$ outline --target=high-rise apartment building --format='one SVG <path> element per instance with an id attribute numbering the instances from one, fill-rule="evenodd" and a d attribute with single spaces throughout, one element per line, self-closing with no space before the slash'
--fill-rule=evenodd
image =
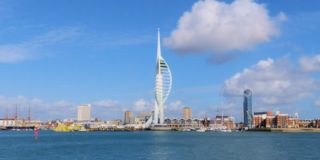
<path id="1" fill-rule="evenodd" d="M 130 124 L 134 123 L 133 120 L 133 113 L 130 111 L 126 111 L 124 114 L 124 124 Z"/>
<path id="2" fill-rule="evenodd" d="M 77 115 L 77 120 L 80 121 L 90 121 L 91 119 L 91 105 L 89 104 L 85 104 L 87 105 L 82 105 L 78 106 Z"/>
<path id="3" fill-rule="evenodd" d="M 184 107 L 182 111 L 183 115 L 183 119 L 185 120 L 192 119 L 192 111 L 190 107 Z"/>

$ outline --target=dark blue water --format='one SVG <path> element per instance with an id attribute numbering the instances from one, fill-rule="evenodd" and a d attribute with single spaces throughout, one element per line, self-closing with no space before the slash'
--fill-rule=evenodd
<path id="1" fill-rule="evenodd" d="M 167 160 L 171 159 L 192 160 L 216 160 L 230 160 L 234 159 L 243 160 L 270 160 L 268 159 L 281 160 L 320 160 L 320 134 L 314 133 L 270 133 L 264 132 L 218 133 L 208 132 L 204 133 L 190 132 L 157 132 L 146 131 L 142 132 L 116 132 L 66 133 L 40 132 L 40 136 L 38 141 L 34 140 L 32 132 L 0 132 L 0 160 L 41 160 L 95 160 L 126 159 L 135 160 L 139 159 L 156 160 Z"/>

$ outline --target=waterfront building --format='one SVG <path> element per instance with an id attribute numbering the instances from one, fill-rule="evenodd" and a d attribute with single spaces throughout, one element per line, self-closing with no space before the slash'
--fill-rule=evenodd
<path id="1" fill-rule="evenodd" d="M 254 112 L 253 121 L 253 127 L 256 128 L 271 128 L 273 127 L 275 123 L 274 121 L 274 117 L 272 112 Z"/>
<path id="2" fill-rule="evenodd" d="M 315 119 L 317 120 L 314 120 L 313 125 L 314 128 L 320 128 L 320 120 L 319 119 Z"/>
<path id="3" fill-rule="evenodd" d="M 77 115 L 77 120 L 80 121 L 90 121 L 91 119 L 91 105 L 89 104 L 85 104 L 87 105 L 82 105 L 78 106 Z"/>
<path id="4" fill-rule="evenodd" d="M 209 127 L 210 123 L 209 119 L 206 117 L 205 117 L 202 122 L 202 125 L 205 127 Z"/>
<path id="5" fill-rule="evenodd" d="M 115 120 L 110 120 L 106 121 L 106 124 L 116 126 L 118 126 L 122 124 L 122 121 L 117 119 Z"/>
<path id="6" fill-rule="evenodd" d="M 253 128 L 265 128 L 266 126 L 266 119 L 265 115 L 256 115 L 254 112 L 253 121 Z"/>
<path id="7" fill-rule="evenodd" d="M 299 120 L 297 116 L 296 115 L 292 117 L 291 117 L 287 114 L 281 114 L 278 110 L 274 116 L 272 112 L 256 112 L 254 113 L 253 122 L 253 127 L 256 128 L 309 128 L 309 127 L 313 128 L 317 128 L 315 124 L 315 126 L 312 126 L 312 121 L 308 120 Z"/>
<path id="8" fill-rule="evenodd" d="M 185 120 L 192 119 L 192 111 L 190 107 L 184 107 L 182 111 L 183 115 L 183 119 Z"/>
<path id="9" fill-rule="evenodd" d="M 11 130 L 26 130 L 33 129 L 37 126 L 41 126 L 41 121 L 37 120 L 26 120 L 11 118 L 7 118 L 3 119 L 0 119 L 0 130 L 6 130 L 4 129 Z"/>
<path id="10" fill-rule="evenodd" d="M 0 119 L 0 127 L 1 127 L 16 126 L 17 122 L 17 120 L 13 118 L 6 118 L 4 119 Z"/>
<path id="11" fill-rule="evenodd" d="M 167 125 L 166 126 L 171 128 L 172 129 L 178 129 L 178 130 L 182 128 L 197 128 L 204 127 L 205 120 L 195 119 L 187 119 L 189 120 L 181 119 L 177 119 L 173 118 L 175 119 L 165 119 L 165 122 L 163 122 Z"/>
<path id="12" fill-rule="evenodd" d="M 143 123 L 145 122 L 141 119 L 137 117 L 135 117 L 134 120 L 134 124 L 139 125 L 145 124 Z"/>
<path id="13" fill-rule="evenodd" d="M 213 128 L 221 128 L 225 127 L 227 129 L 233 129 L 237 126 L 235 126 L 234 117 L 229 116 L 217 115 L 214 119 L 210 121 L 210 127 Z"/>
<path id="14" fill-rule="evenodd" d="M 278 114 L 275 116 L 276 128 L 287 128 L 289 123 L 289 118 L 288 114 L 279 114 L 281 113 Z"/>
<path id="15" fill-rule="evenodd" d="M 294 117 L 289 117 L 288 120 L 288 128 L 299 128 L 299 120 L 296 116 Z"/>
<path id="16" fill-rule="evenodd" d="M 140 112 L 135 118 L 135 124 L 144 124 L 149 120 L 153 113 L 151 112 Z"/>
<path id="17" fill-rule="evenodd" d="M 124 124 L 132 124 L 134 119 L 133 114 L 132 112 L 128 111 L 127 110 L 124 114 Z"/>
<path id="18" fill-rule="evenodd" d="M 235 123 L 235 129 L 240 130 L 244 128 L 244 126 L 243 122 L 239 122 L 241 123 Z"/>
<path id="19" fill-rule="evenodd" d="M 160 32 L 158 29 L 157 44 L 157 50 L 156 69 L 156 73 L 155 92 L 155 106 L 153 118 L 153 124 L 156 125 L 160 124 L 160 125 L 164 124 L 164 105 L 168 97 L 171 90 L 172 84 L 172 77 L 170 69 L 168 65 L 164 59 L 161 54 L 160 36 Z"/>
<path id="20" fill-rule="evenodd" d="M 299 120 L 299 128 L 307 128 L 311 127 L 312 121 L 310 120 Z"/>
<path id="21" fill-rule="evenodd" d="M 244 92 L 244 96 L 243 94 L 244 100 L 243 105 L 244 121 L 244 126 L 250 128 L 252 128 L 252 123 L 253 125 L 252 118 L 253 120 L 252 107 L 252 94 L 251 90 L 247 89 Z"/>

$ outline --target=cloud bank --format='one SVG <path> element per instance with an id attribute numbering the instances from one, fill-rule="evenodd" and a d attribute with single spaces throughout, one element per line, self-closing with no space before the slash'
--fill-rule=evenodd
<path id="1" fill-rule="evenodd" d="M 320 89 L 320 83 L 309 75 L 301 71 L 299 67 L 293 65 L 286 59 L 274 60 L 269 58 L 269 59 L 259 61 L 258 63 L 237 73 L 233 76 L 224 82 L 225 95 L 230 97 L 235 96 L 242 96 L 244 89 L 251 89 L 256 100 L 259 104 L 264 105 L 270 105 L 289 104 L 300 100 L 306 97 L 311 95 L 319 89 Z"/>
<path id="2" fill-rule="evenodd" d="M 24 119 L 28 118 L 28 112 L 29 106 L 31 109 L 31 115 L 33 119 L 47 120 L 62 119 L 75 119 L 77 112 L 77 106 L 81 104 L 73 102 L 64 100 L 52 101 L 48 101 L 38 98 L 32 98 L 23 96 L 9 97 L 4 96 L 0 96 L 0 118 L 9 117 L 13 117 L 15 114 L 15 109 L 17 105 L 19 114 L 18 117 Z M 140 112 L 151 112 L 154 108 L 154 101 L 141 98 L 129 104 L 123 103 L 118 102 L 120 101 L 109 99 L 104 99 L 88 102 L 88 103 L 92 105 L 91 113 L 92 117 L 96 117 L 103 120 L 118 119 L 123 119 L 123 115 L 124 111 L 132 111 L 136 115 Z M 181 111 L 184 106 L 180 100 L 173 101 L 166 103 L 168 104 L 165 108 L 167 117 L 174 117 L 181 116 Z"/>
<path id="3" fill-rule="evenodd" d="M 66 118 L 71 116 L 74 117 L 76 111 L 75 104 L 67 101 L 62 100 L 58 101 L 50 102 L 37 98 L 29 98 L 24 96 L 8 97 L 4 96 L 0 96 L 0 108 L 1 118 L 3 118 L 3 116 L 13 117 L 15 113 L 15 108 L 17 105 L 18 109 L 18 117 L 21 118 L 26 119 L 28 115 L 28 110 L 30 106 L 31 112 L 31 117 L 33 118 L 45 120 L 50 119 L 62 118 Z"/>
<path id="4" fill-rule="evenodd" d="M 320 70 L 320 55 L 316 55 L 312 56 L 306 56 L 301 58 L 300 60 L 300 64 L 303 71 L 310 72 L 319 72 Z"/>
<path id="5" fill-rule="evenodd" d="M 164 44 L 168 47 L 181 53 L 204 52 L 212 52 L 216 54 L 237 50 L 241 50 L 250 48 L 258 44 L 266 42 L 279 33 L 278 24 L 287 18 L 281 11 L 277 17 L 271 17 L 268 13 L 268 11 L 263 4 L 259 4 L 252 0 L 236 0 L 230 4 L 215 0 L 204 0 L 195 3 L 190 11 L 185 12 L 181 18 L 179 19 L 177 28 L 173 30 L 170 36 L 164 40 Z"/>

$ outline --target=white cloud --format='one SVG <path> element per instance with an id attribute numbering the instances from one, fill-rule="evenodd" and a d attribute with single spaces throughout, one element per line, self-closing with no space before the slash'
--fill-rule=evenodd
<path id="1" fill-rule="evenodd" d="M 120 105 L 118 101 L 107 99 L 109 100 L 101 100 L 92 102 L 92 105 L 95 106 L 101 107 L 108 108 L 116 107 Z"/>
<path id="2" fill-rule="evenodd" d="M 137 100 L 134 104 L 134 108 L 132 108 L 136 111 L 150 111 L 154 109 L 154 103 L 150 102 L 147 101 L 143 99 L 141 99 Z"/>
<path id="3" fill-rule="evenodd" d="M 183 107 L 187 106 L 183 104 L 181 100 L 176 100 L 174 101 L 168 102 L 167 105 L 163 106 L 165 107 L 165 116 L 168 118 L 181 118 L 182 116 L 182 111 Z"/>
<path id="4" fill-rule="evenodd" d="M 18 107 L 19 117 L 22 118 L 27 118 L 28 113 L 28 109 L 30 106 L 32 112 L 31 116 L 36 119 L 42 119 L 46 120 L 49 119 L 62 118 L 66 118 L 75 115 L 75 104 L 71 103 L 72 102 L 63 101 L 47 102 L 38 98 L 29 98 L 24 96 L 10 97 L 0 96 L 0 110 L 3 114 L 7 109 L 8 111 L 8 116 L 10 117 L 14 116 L 16 106 Z"/>
<path id="5" fill-rule="evenodd" d="M 44 34 L 39 36 L 36 36 L 28 40 L 23 41 L 23 42 L 12 44 L 0 44 L 0 63 L 12 63 L 19 62 L 35 58 L 39 56 L 43 56 L 44 55 L 40 55 L 42 49 L 44 47 L 60 43 L 60 42 L 64 42 L 79 35 L 81 33 L 75 28 L 66 28 L 62 29 L 52 30 Z M 45 53 L 47 52 L 49 51 L 45 51 Z"/>
<path id="6" fill-rule="evenodd" d="M 276 17 L 278 21 L 276 22 L 279 22 L 286 21 L 288 18 L 285 14 L 284 12 L 280 12 L 277 17 Z"/>
<path id="7" fill-rule="evenodd" d="M 225 95 L 230 96 L 242 96 L 244 89 L 251 89 L 256 102 L 264 105 L 289 104 L 302 99 L 310 95 L 316 91 L 320 87 L 319 82 L 315 80 L 308 75 L 301 72 L 296 67 L 292 66 L 288 60 L 284 59 L 278 60 L 274 60 L 269 58 L 269 59 L 259 61 L 258 63 L 250 67 L 245 69 L 241 72 L 237 73 L 229 79 L 224 82 Z"/>
<path id="8" fill-rule="evenodd" d="M 230 98 L 226 99 L 222 99 L 218 101 L 215 104 L 214 102 L 205 107 L 204 106 L 201 110 L 197 109 L 193 111 L 193 115 L 196 115 L 193 117 L 202 118 L 205 116 L 206 116 L 209 118 L 213 118 L 218 115 L 222 115 L 235 117 L 237 118 L 241 116 L 243 112 L 239 112 L 239 107 L 241 107 L 242 106 L 235 102 L 239 102 L 240 101 Z"/>
<path id="9" fill-rule="evenodd" d="M 190 87 L 178 88 L 174 90 L 173 91 L 174 94 L 198 94 L 209 93 L 216 92 L 217 88 L 217 86 L 211 85 L 206 85 L 204 86 L 200 86 Z"/>
<path id="10" fill-rule="evenodd" d="M 64 100 L 52 101 L 53 102 L 43 100 L 38 98 L 31 98 L 23 96 L 11 97 L 0 96 L 0 113 L 5 113 L 8 109 L 8 116 L 10 117 L 14 116 L 15 111 L 15 107 L 18 106 L 19 118 L 27 118 L 28 111 L 29 105 L 34 119 L 48 120 L 55 119 L 76 118 L 77 111 L 77 107 L 79 104 L 69 101 Z M 122 116 L 124 105 L 117 102 L 119 101 L 111 100 L 99 100 L 97 101 L 89 102 L 92 106 L 92 117 L 96 117 L 104 119 L 122 118 Z"/>
<path id="11" fill-rule="evenodd" d="M 77 106 L 80 104 L 70 101 L 63 100 L 51 101 L 47 101 L 37 98 L 32 98 L 23 96 L 9 97 L 4 96 L 0 96 L 0 118 L 5 115 L 7 109 L 8 111 L 8 116 L 13 118 L 15 111 L 15 107 L 18 106 L 19 118 L 27 118 L 28 114 L 28 109 L 30 105 L 32 115 L 31 113 L 33 119 L 47 120 L 60 119 L 75 119 L 77 114 Z M 91 115 L 92 117 L 96 117 L 103 120 L 114 119 L 122 119 L 124 111 L 133 111 L 135 115 L 141 112 L 150 112 L 154 110 L 154 105 L 153 101 L 148 101 L 144 99 L 139 99 L 132 104 L 134 105 L 128 105 L 115 100 L 109 99 L 103 99 L 90 102 L 87 104 L 92 104 Z M 165 106 L 166 117 L 180 116 L 182 107 L 184 106 L 180 100 L 176 100 L 178 101 L 168 102 L 168 107 Z"/>
<path id="12" fill-rule="evenodd" d="M 166 38 L 164 42 L 167 47 L 182 52 L 213 52 L 217 55 L 230 51 L 246 49 L 250 48 L 260 43 L 266 42 L 278 34 L 278 24 L 286 18 L 285 14 L 281 11 L 277 17 L 270 17 L 267 10 L 263 4 L 259 4 L 252 0 L 236 0 L 230 4 L 215 0 L 202 0 L 204 1 L 199 1 L 194 4 L 191 11 L 186 11 L 179 20 L 177 28 L 172 32 L 170 37 Z"/>
<path id="13" fill-rule="evenodd" d="M 166 103 L 164 107 L 165 116 L 168 117 L 180 117 L 182 112 L 182 108 L 185 106 L 180 99 L 175 101 L 167 102 Z M 153 101 L 147 101 L 143 99 L 138 99 L 134 104 L 133 108 L 126 108 L 129 110 L 131 109 L 132 111 L 139 112 L 150 112 L 154 110 L 154 105 L 155 105 Z"/>
<path id="14" fill-rule="evenodd" d="M 68 106 L 73 106 L 74 104 L 70 102 L 64 100 L 60 100 L 60 101 L 53 102 L 52 106 L 58 107 L 61 108 Z M 42 102 L 42 100 L 38 99 L 37 100 Z"/>
<path id="15" fill-rule="evenodd" d="M 319 72 L 320 70 L 320 55 L 317 55 L 313 56 L 306 56 L 301 58 L 300 60 L 300 64 L 303 71 L 310 72 Z"/>
<path id="16" fill-rule="evenodd" d="M 169 105 L 165 107 L 167 110 L 172 111 L 182 111 L 182 108 L 185 107 L 182 103 L 182 101 L 181 100 L 178 100 L 174 101 L 170 103 L 169 104 Z"/>
<path id="17" fill-rule="evenodd" d="M 10 63 L 17 62 L 29 59 L 32 57 L 32 53 L 30 47 L 29 49 L 25 49 L 23 46 L 19 45 L 0 45 L 0 63 Z"/>

